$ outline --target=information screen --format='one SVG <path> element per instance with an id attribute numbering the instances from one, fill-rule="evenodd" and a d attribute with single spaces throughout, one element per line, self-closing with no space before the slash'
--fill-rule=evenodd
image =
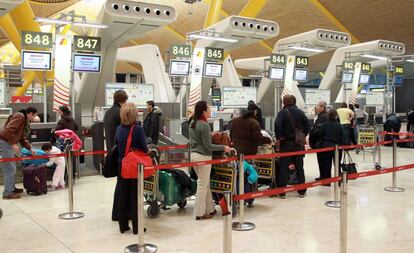
<path id="1" fill-rule="evenodd" d="M 256 88 L 252 87 L 223 87 L 222 99 L 223 101 L 222 103 L 223 107 L 230 107 L 247 108 L 248 102 L 251 100 L 255 102 L 256 102 L 256 98 L 257 92 Z"/>
<path id="2" fill-rule="evenodd" d="M 300 69 L 296 68 L 294 72 L 294 76 L 293 78 L 294 80 L 303 82 L 308 80 L 308 70 L 306 69 Z"/>
<path id="3" fill-rule="evenodd" d="M 169 73 L 170 76 L 188 76 L 190 72 L 190 61 L 176 60 L 170 60 Z"/>
<path id="4" fill-rule="evenodd" d="M 279 80 L 283 81 L 284 79 L 284 74 L 285 70 L 284 68 L 274 67 L 270 67 L 269 72 L 269 79 L 274 80 Z"/>
<path id="5" fill-rule="evenodd" d="M 207 77 L 221 77 L 222 75 L 222 71 L 223 65 L 218 63 L 206 62 L 204 67 L 204 71 L 203 75 Z"/>
<path id="6" fill-rule="evenodd" d="M 361 74 L 360 77 L 360 82 L 358 83 L 363 84 L 367 84 L 369 83 L 370 75 L 368 74 Z"/>
<path id="7" fill-rule="evenodd" d="M 399 87 L 403 85 L 403 83 L 404 77 L 400 75 L 395 75 L 393 78 L 393 82 L 394 86 Z"/>
<path id="8" fill-rule="evenodd" d="M 341 82 L 344 83 L 352 83 L 353 75 L 353 73 L 347 72 L 343 72 L 342 74 L 342 78 Z"/>
<path id="9" fill-rule="evenodd" d="M 88 54 L 74 54 L 73 59 L 73 71 L 78 72 L 100 72 L 101 68 L 101 57 L 100 55 Z"/>
<path id="10" fill-rule="evenodd" d="M 142 108 L 146 108 L 146 102 L 150 100 L 154 100 L 154 87 L 152 84 L 124 83 L 107 83 L 106 85 L 105 94 L 106 106 L 112 106 L 113 102 L 113 97 L 114 93 L 118 90 L 124 90 L 128 95 L 128 102 L 134 103 L 137 107 Z"/>
<path id="11" fill-rule="evenodd" d="M 23 50 L 22 53 L 22 69 L 25 70 L 51 70 L 51 64 L 52 56 L 51 52 L 41 51 L 29 51 Z"/>

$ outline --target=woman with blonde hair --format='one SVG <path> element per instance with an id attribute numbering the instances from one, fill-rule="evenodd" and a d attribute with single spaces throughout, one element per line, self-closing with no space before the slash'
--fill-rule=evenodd
<path id="1" fill-rule="evenodd" d="M 148 150 L 144 130 L 141 126 L 137 124 L 138 114 L 135 104 L 131 103 L 127 103 L 121 106 L 120 113 L 121 123 L 118 127 L 115 136 L 115 142 L 118 146 L 118 186 L 120 190 L 119 199 L 118 215 L 120 232 L 123 233 L 129 230 L 128 221 L 128 214 L 131 215 L 133 226 L 133 233 L 138 234 L 137 207 L 137 179 L 125 179 L 121 177 L 121 164 L 126 152 L 127 140 L 132 127 L 132 134 L 131 149 L 138 149 L 146 153 Z"/>

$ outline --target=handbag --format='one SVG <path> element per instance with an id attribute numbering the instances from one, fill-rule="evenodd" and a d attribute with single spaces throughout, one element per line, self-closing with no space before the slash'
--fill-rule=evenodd
<path id="1" fill-rule="evenodd" d="M 348 151 L 349 150 L 346 150 L 344 155 L 344 159 L 343 164 L 342 162 L 340 166 L 342 170 L 343 171 L 344 171 L 350 174 L 355 173 L 357 173 L 356 163 L 354 163 Z M 348 160 L 347 162 L 347 158 L 348 156 Z"/>
<path id="2" fill-rule="evenodd" d="M 128 136 L 125 153 L 125 156 L 122 161 L 121 177 L 125 179 L 136 179 L 138 176 L 138 164 L 143 164 L 145 168 L 148 166 L 152 166 L 153 164 L 152 158 L 146 153 L 140 150 L 130 150 L 132 139 L 132 135 L 135 125 L 132 125 Z M 144 179 L 154 174 L 154 169 L 144 169 Z"/>
<path id="3" fill-rule="evenodd" d="M 109 178 L 114 177 L 118 175 L 118 146 L 116 143 L 108 152 L 106 156 L 104 161 L 104 165 L 102 169 L 102 174 L 105 178 Z"/>
<path id="4" fill-rule="evenodd" d="M 291 124 L 294 129 L 295 144 L 303 146 L 306 144 L 306 137 L 304 133 L 298 128 L 296 126 L 293 121 L 292 117 L 288 109 L 285 110 L 287 111 L 290 121 Z"/>

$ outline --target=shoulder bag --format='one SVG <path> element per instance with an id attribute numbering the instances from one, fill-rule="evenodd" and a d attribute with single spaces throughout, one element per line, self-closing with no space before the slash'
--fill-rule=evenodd
<path id="1" fill-rule="evenodd" d="M 106 178 L 114 177 L 118 175 L 118 146 L 116 143 L 108 152 L 106 156 L 104 161 L 104 165 L 102 169 L 102 175 Z"/>
<path id="2" fill-rule="evenodd" d="M 122 161 L 121 177 L 125 179 L 136 179 L 138 176 L 138 164 L 144 164 L 144 167 L 150 166 L 154 165 L 153 164 L 152 158 L 146 153 L 140 150 L 130 150 L 132 140 L 132 136 L 134 125 L 132 125 L 128 136 L 125 153 L 125 156 Z M 154 174 L 154 169 L 144 169 L 144 179 Z"/>
<path id="3" fill-rule="evenodd" d="M 304 146 L 306 143 L 306 137 L 304 133 L 295 125 L 293 120 L 291 114 L 288 109 L 284 109 L 287 111 L 289 118 L 291 124 L 294 129 L 295 143 L 298 145 Z"/>
<path id="4" fill-rule="evenodd" d="M 340 166 L 343 172 L 344 171 L 345 171 L 350 174 L 355 173 L 357 173 L 356 163 L 354 163 L 348 151 L 349 150 L 345 150 L 344 159 L 343 164 L 342 162 Z M 348 156 L 348 160 L 347 162 L 347 158 Z"/>

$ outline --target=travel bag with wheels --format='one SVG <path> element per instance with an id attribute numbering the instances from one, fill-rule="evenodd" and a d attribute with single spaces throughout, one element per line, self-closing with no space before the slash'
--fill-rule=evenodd
<path id="1" fill-rule="evenodd" d="M 46 194 L 47 192 L 47 185 L 46 170 L 47 170 L 45 166 L 36 166 L 32 164 L 22 169 L 24 170 L 23 171 L 23 184 L 28 194 L 33 195 L 37 195 Z"/>

